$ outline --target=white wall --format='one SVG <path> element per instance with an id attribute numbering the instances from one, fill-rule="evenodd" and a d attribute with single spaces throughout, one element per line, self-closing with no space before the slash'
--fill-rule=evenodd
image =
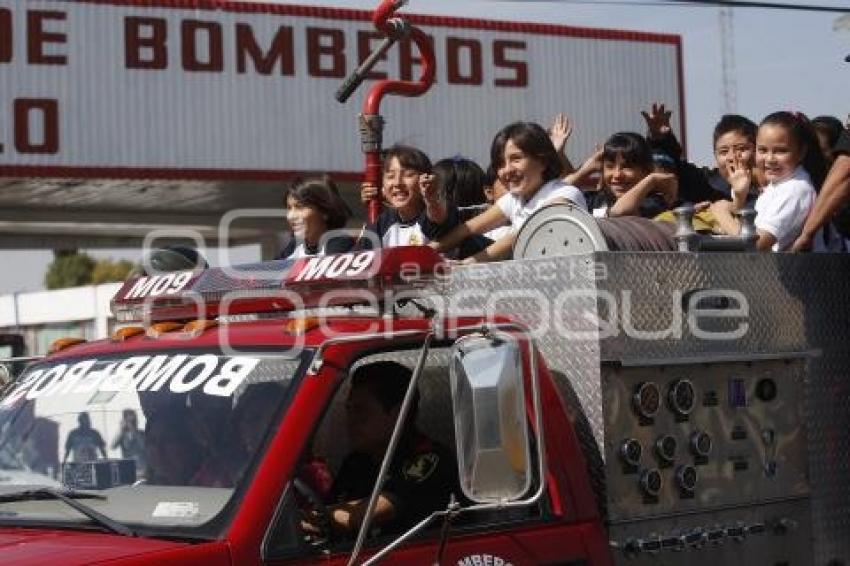
<path id="1" fill-rule="evenodd" d="M 13 328 L 24 329 L 44 325 L 94 322 L 94 338 L 98 339 L 107 337 L 111 315 L 110 308 L 110 300 L 123 283 L 109 283 L 100 285 L 71 288 L 59 290 L 34 292 L 0 296 L 0 328 Z"/>

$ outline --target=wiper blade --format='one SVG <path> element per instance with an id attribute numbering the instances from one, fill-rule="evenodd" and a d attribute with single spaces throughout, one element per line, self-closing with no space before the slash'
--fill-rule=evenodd
<path id="1" fill-rule="evenodd" d="M 45 487 L 29 490 L 0 494 L 0 503 L 30 500 L 37 500 L 58 499 L 57 494 L 73 499 L 82 499 L 87 498 L 104 500 L 107 498 L 100 494 L 88 492 L 71 490 L 57 490 Z"/>
<path id="2" fill-rule="evenodd" d="M 135 532 L 125 525 L 114 520 L 77 500 L 87 498 L 105 500 L 105 496 L 99 494 L 72 490 L 58 490 L 53 488 L 45 487 L 30 490 L 8 493 L 0 495 L 0 503 L 34 500 L 48 500 L 53 499 L 62 501 L 97 524 L 117 534 L 133 537 L 137 536 Z"/>

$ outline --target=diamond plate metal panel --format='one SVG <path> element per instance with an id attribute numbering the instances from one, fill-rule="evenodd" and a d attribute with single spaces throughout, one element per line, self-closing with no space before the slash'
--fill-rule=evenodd
<path id="1" fill-rule="evenodd" d="M 608 270 L 599 282 L 601 317 L 617 324 L 617 334 L 602 339 L 602 358 L 606 360 L 629 361 L 665 360 L 700 356 L 788 352 L 801 352 L 809 350 L 804 323 L 805 289 L 801 276 L 806 272 L 800 264 L 778 254 L 695 254 L 671 252 L 649 254 L 615 253 L 597 253 L 597 260 Z M 721 316 L 708 316 L 705 308 L 724 312 Z"/>
<path id="2" fill-rule="evenodd" d="M 445 296 L 447 311 L 455 315 L 480 315 L 483 311 L 491 318 L 508 315 L 529 327 L 540 351 L 551 369 L 561 372 L 568 380 L 574 390 L 591 425 L 595 439 L 601 451 L 604 438 L 604 425 L 599 374 L 599 344 L 595 321 L 596 311 L 594 264 L 592 256 L 568 257 L 475 265 L 455 270 L 452 277 L 441 290 Z"/>
<path id="3" fill-rule="evenodd" d="M 622 314 L 625 293 L 631 292 L 631 320 L 637 329 L 667 329 L 679 308 L 671 297 L 699 290 L 730 290 L 746 298 L 747 316 L 714 320 L 706 319 L 703 328 L 715 332 L 730 332 L 742 322 L 746 322 L 746 331 L 739 339 L 707 340 L 697 338 L 685 320 L 680 338 L 644 340 L 624 334 L 601 340 L 602 359 L 642 363 L 663 360 L 726 356 L 744 358 L 757 355 L 806 352 L 811 354 L 807 366 L 805 413 L 808 441 L 813 530 L 816 535 L 816 564 L 825 564 L 832 560 L 850 560 L 850 484 L 846 480 L 850 471 L 850 382 L 846 379 L 850 368 L 850 351 L 847 347 L 850 326 L 850 257 L 843 255 L 809 254 L 634 254 L 600 253 L 596 259 L 608 268 L 607 276 L 599 282 L 599 287 L 617 297 Z"/>
<path id="4" fill-rule="evenodd" d="M 458 268 L 440 290 L 449 313 L 508 315 L 531 326 L 549 367 L 566 375 L 590 422 L 596 442 L 604 454 L 605 437 L 612 432 L 604 429 L 600 367 L 602 360 L 632 365 L 645 365 L 755 359 L 793 354 L 806 356 L 805 416 L 808 439 L 813 531 L 816 537 L 815 564 L 826 564 L 831 560 L 850 561 L 850 457 L 850 380 L 850 350 L 846 346 L 850 331 L 850 256 L 815 254 L 606 253 L 510 262 Z"/>

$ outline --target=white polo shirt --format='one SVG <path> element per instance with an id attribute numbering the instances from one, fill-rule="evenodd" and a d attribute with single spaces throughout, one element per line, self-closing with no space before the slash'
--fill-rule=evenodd
<path id="1" fill-rule="evenodd" d="M 772 251 L 786 251 L 801 233 L 805 222 L 815 202 L 816 193 L 808 173 L 802 167 L 798 167 L 791 176 L 777 182 L 768 184 L 756 200 L 754 208 L 756 213 L 755 222 L 755 229 L 770 233 L 776 238 L 776 243 L 772 246 Z"/>
<path id="2" fill-rule="evenodd" d="M 495 204 L 505 216 L 510 220 L 512 232 L 516 233 L 530 216 L 540 208 L 558 199 L 565 199 L 577 205 L 583 210 L 587 210 L 585 198 L 579 189 L 557 178 L 546 183 L 526 202 L 521 196 L 509 192 L 498 199 Z"/>

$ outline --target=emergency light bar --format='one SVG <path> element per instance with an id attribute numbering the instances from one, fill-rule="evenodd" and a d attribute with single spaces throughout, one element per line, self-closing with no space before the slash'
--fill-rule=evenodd
<path id="1" fill-rule="evenodd" d="M 367 303 L 364 291 L 370 292 L 376 301 L 383 302 L 397 292 L 421 289 L 431 282 L 444 264 L 442 257 L 429 246 L 408 246 L 333 255 L 307 257 L 296 260 L 282 260 L 224 268 L 166 273 L 138 277 L 127 281 L 113 298 L 111 304 L 112 311 L 119 322 L 150 322 L 200 318 L 209 319 L 224 315 L 269 312 L 284 312 L 317 307 L 350 306 Z"/>

